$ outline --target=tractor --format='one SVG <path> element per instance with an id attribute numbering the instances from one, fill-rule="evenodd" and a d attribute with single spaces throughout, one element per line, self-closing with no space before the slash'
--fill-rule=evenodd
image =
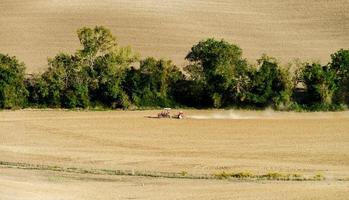
<path id="1" fill-rule="evenodd" d="M 179 119 L 184 119 L 184 114 L 181 110 L 178 114 L 172 116 L 172 118 Z"/>
<path id="2" fill-rule="evenodd" d="M 157 117 L 158 115 L 158 118 L 171 118 L 170 111 L 172 109 L 168 108 L 165 108 L 164 110 L 159 113 L 158 113 Z"/>
<path id="3" fill-rule="evenodd" d="M 184 113 L 181 111 L 177 114 L 171 116 L 170 112 L 171 108 L 164 108 L 164 110 L 159 113 L 158 112 L 157 118 L 168 118 L 179 119 L 183 119 L 184 117 Z"/>

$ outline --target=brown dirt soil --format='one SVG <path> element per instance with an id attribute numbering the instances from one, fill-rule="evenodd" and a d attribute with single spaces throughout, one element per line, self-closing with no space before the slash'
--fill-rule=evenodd
<path id="1" fill-rule="evenodd" d="M 294 173 L 305 175 L 323 174 L 328 180 L 316 182 L 236 182 L 213 180 L 191 180 L 131 177 L 71 174 L 48 171 L 0 168 L 0 199 L 41 199 L 45 197 L 49 199 L 158 199 L 220 199 L 292 199 L 345 199 L 348 192 L 348 181 L 336 181 L 336 179 L 349 179 L 349 112 L 327 113 L 289 113 L 266 111 L 262 112 L 209 110 L 203 111 L 185 110 L 187 118 L 183 120 L 167 119 L 154 119 L 146 117 L 156 115 L 157 111 L 94 111 L 30 110 L 0 112 L 0 161 L 16 162 L 45 165 L 91 169 L 113 169 L 164 172 L 180 172 L 185 171 L 192 174 L 209 174 L 223 172 L 249 172 L 260 174 L 271 172 Z"/>
<path id="2" fill-rule="evenodd" d="M 144 56 L 152 56 L 170 58 L 181 66 L 185 65 L 184 58 L 191 46 L 201 40 L 209 37 L 224 38 L 229 41 L 239 44 L 244 50 L 244 55 L 252 61 L 266 53 L 279 58 L 285 63 L 295 58 L 320 60 L 327 63 L 330 54 L 341 48 L 349 48 L 349 1 L 345 0 L 283 0 L 262 0 L 258 1 L 244 0 L 171 0 L 167 1 L 157 0 L 33 0 L 0 0 L 0 52 L 18 56 L 23 61 L 27 64 L 28 72 L 33 72 L 44 69 L 47 65 L 46 59 L 55 55 L 59 52 L 74 52 L 79 46 L 75 30 L 83 26 L 103 25 L 111 28 L 114 34 L 118 36 L 120 44 L 132 46 Z"/>
<path id="3" fill-rule="evenodd" d="M 114 199 L 119 200 L 136 199 L 159 200 L 167 199 L 170 200 L 200 200 L 204 199 L 211 200 L 229 200 L 233 199 L 240 200 L 310 200 L 314 199 L 319 200 L 347 200 L 349 183 L 347 182 L 270 182 L 266 181 L 260 182 L 235 182 L 211 180 L 195 180 L 161 179 L 134 177 L 117 177 L 89 175 L 63 174 L 59 174 L 52 172 L 45 172 L 5 169 L 0 169 L 0 196 L 1 200 L 31 200 L 44 199 L 57 200 L 61 199 L 68 200 L 105 200 Z"/>

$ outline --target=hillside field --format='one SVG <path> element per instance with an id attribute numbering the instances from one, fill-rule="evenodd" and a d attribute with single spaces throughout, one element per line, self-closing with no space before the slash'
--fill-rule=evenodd
<path id="1" fill-rule="evenodd" d="M 79 48 L 79 44 L 76 33 L 77 29 L 86 26 L 102 25 L 110 28 L 117 37 L 121 45 L 131 45 L 144 56 L 152 56 L 172 59 L 180 68 L 186 65 L 184 58 L 192 45 L 203 39 L 214 37 L 218 39 L 223 38 L 230 42 L 239 44 L 244 51 L 244 56 L 253 62 L 264 53 L 277 57 L 284 63 L 291 61 L 295 58 L 306 60 L 319 60 L 326 64 L 329 60 L 329 55 L 342 48 L 349 48 L 349 0 L 307 0 L 265 0 L 261 1 L 243 0 L 131 0 L 0 0 L 0 52 L 16 56 L 27 64 L 28 73 L 41 71 L 47 67 L 47 58 L 52 57 L 60 52 L 67 52 L 72 53 Z"/>
<path id="2" fill-rule="evenodd" d="M 183 120 L 147 118 L 156 115 L 157 111 L 75 111 L 53 110 L 0 111 L 0 200 L 27 199 L 165 199 L 296 199 L 300 200 L 309 199 L 347 199 L 349 184 L 349 112 L 325 113 L 303 113 L 263 111 L 185 110 L 187 118 Z M 128 176 L 59 171 L 57 167 L 88 170 L 95 169 L 169 173 L 210 174 L 225 172 L 250 172 L 254 174 L 263 174 L 272 172 L 285 173 L 295 173 L 306 176 L 321 174 L 327 179 L 322 181 L 302 181 L 252 180 L 248 181 L 185 179 L 160 177 Z M 36 166 L 51 166 L 52 169 L 21 169 L 21 164 Z"/>

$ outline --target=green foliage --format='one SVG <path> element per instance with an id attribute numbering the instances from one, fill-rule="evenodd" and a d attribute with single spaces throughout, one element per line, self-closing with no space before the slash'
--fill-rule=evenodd
<path id="1" fill-rule="evenodd" d="M 49 60 L 49 69 L 40 76 L 36 75 L 27 81 L 27 87 L 31 94 L 31 96 L 29 99 L 32 104 L 37 105 L 43 105 L 51 107 L 61 107 L 70 108 L 81 107 L 83 108 L 88 107 L 89 103 L 88 82 L 86 72 L 81 65 L 78 57 L 65 54 L 62 53 Z"/>
<path id="2" fill-rule="evenodd" d="M 337 91 L 335 92 L 335 96 L 334 98 L 336 103 L 338 103 L 349 104 L 349 50 L 346 50 L 342 49 L 338 51 L 331 55 L 331 63 L 329 64 L 330 68 L 334 71 L 336 75 L 335 79 L 338 87 Z"/>
<path id="3" fill-rule="evenodd" d="M 216 93 L 215 92 L 212 96 L 213 102 L 213 106 L 216 108 L 220 108 L 222 105 L 222 96 L 220 94 Z"/>
<path id="4" fill-rule="evenodd" d="M 331 55 L 331 61 L 330 65 L 333 70 L 335 71 L 338 76 L 338 80 L 339 79 L 347 78 L 349 74 L 349 49 L 347 50 L 342 49 L 338 51 Z"/>
<path id="5" fill-rule="evenodd" d="M 268 179 L 269 180 L 277 180 L 283 178 L 284 176 L 283 174 L 276 172 L 271 172 L 269 173 L 268 173 L 262 176 L 263 177 Z"/>
<path id="6" fill-rule="evenodd" d="M 179 81 L 183 80 L 184 76 L 180 70 L 169 60 L 162 60 L 164 59 L 157 60 L 151 57 L 145 59 L 140 62 L 140 66 L 139 70 L 133 68 L 128 70 L 126 78 L 127 80 L 124 85 L 125 89 L 132 98 L 137 106 L 148 107 L 154 107 L 159 106 L 164 107 L 171 106 L 175 106 L 176 104 L 174 100 L 173 94 L 176 90 L 176 86 Z"/>
<path id="7" fill-rule="evenodd" d="M 321 181 L 326 179 L 323 174 L 319 174 L 321 173 L 314 175 L 313 178 L 314 181 Z"/>
<path id="8" fill-rule="evenodd" d="M 300 78 L 299 78 L 306 88 L 306 100 L 305 104 L 325 104 L 329 105 L 332 104 L 333 96 L 337 88 L 336 81 L 335 83 L 336 78 L 336 74 L 334 70 L 333 70 L 328 66 L 322 66 L 317 63 L 311 63 L 313 64 L 306 63 L 301 70 L 300 74 Z"/>
<path id="9" fill-rule="evenodd" d="M 4 108 L 9 109 L 14 108 L 18 108 L 22 107 L 26 105 L 26 97 L 28 96 L 28 92 L 25 87 L 24 82 L 24 74 L 25 68 L 24 64 L 19 62 L 16 57 L 11 57 L 7 55 L 0 54 L 0 108 L 2 109 Z"/>
<path id="10" fill-rule="evenodd" d="M 188 107 L 203 108 L 207 108 L 212 106 L 212 100 L 208 93 L 208 88 L 199 82 L 193 80 L 181 79 L 183 80 L 178 80 L 171 88 L 171 92 L 173 97 L 178 104 L 183 105 Z"/>
<path id="11" fill-rule="evenodd" d="M 82 50 L 78 50 L 75 55 L 59 54 L 52 59 L 49 59 L 49 67 L 47 71 L 40 75 L 36 75 L 27 80 L 27 87 L 31 94 L 29 100 L 33 104 L 42 106 L 73 108 L 78 107 L 85 108 L 91 105 L 103 105 L 113 108 L 127 108 L 131 104 L 127 95 L 122 87 L 126 70 L 130 65 L 138 60 L 138 55 L 133 52 L 131 48 L 127 47 L 118 47 L 115 38 L 108 29 L 101 27 L 96 27 L 93 29 L 87 27 L 78 30 L 78 36 L 82 46 Z"/>
<path id="12" fill-rule="evenodd" d="M 288 69 L 282 69 L 279 65 L 275 58 L 268 57 L 265 55 L 260 59 L 258 60 L 259 70 L 256 70 L 250 79 L 253 80 L 251 88 L 248 94 L 248 100 L 253 104 L 259 107 L 264 107 L 268 106 L 281 107 L 281 106 L 286 107 L 290 104 L 292 92 L 292 84 L 290 76 Z"/>
<path id="13" fill-rule="evenodd" d="M 226 179 L 230 177 L 232 175 L 230 173 L 226 173 L 225 171 L 222 172 L 213 174 L 213 176 L 217 179 Z"/>
<path id="14" fill-rule="evenodd" d="M 97 26 L 92 29 L 93 28 L 84 27 L 80 29 L 77 31 L 78 37 L 80 42 L 83 47 L 83 49 L 78 51 L 77 53 L 80 57 L 84 58 L 89 62 L 90 66 L 92 66 L 95 59 L 99 56 L 101 56 L 107 53 L 112 52 L 117 45 L 116 39 L 112 34 L 110 30 L 102 26 Z"/>
<path id="15" fill-rule="evenodd" d="M 52 81 L 57 84 L 54 89 L 61 90 L 54 92 L 60 93 L 61 103 L 60 103 L 62 107 L 71 108 L 79 107 L 86 108 L 89 104 L 89 100 L 88 85 L 86 73 L 80 63 L 80 59 L 77 57 L 64 54 L 59 54 L 54 58 L 49 60 L 49 69 L 48 73 L 44 75 L 48 81 Z"/>
<path id="16" fill-rule="evenodd" d="M 189 173 L 186 171 L 182 171 L 179 173 L 181 177 L 182 175 L 184 177 L 188 175 Z"/>
<path id="17" fill-rule="evenodd" d="M 223 40 L 218 41 L 214 39 L 209 39 L 202 41 L 192 47 L 186 58 L 191 64 L 186 67 L 186 71 L 189 75 L 191 79 L 198 82 L 207 88 L 208 96 L 210 96 L 214 107 L 219 107 L 230 104 L 226 101 L 229 95 L 229 90 L 233 83 L 235 75 L 235 70 L 245 61 L 241 58 L 242 54 L 242 50 L 237 45 L 231 44 Z"/>
<path id="18" fill-rule="evenodd" d="M 249 91 L 252 89 L 253 80 L 251 79 L 253 78 L 255 73 L 256 73 L 256 69 L 254 68 L 245 61 L 243 61 L 235 70 L 235 74 L 232 86 L 231 86 L 229 94 L 229 101 L 233 104 L 237 106 L 241 106 L 247 103 L 249 103 L 248 100 Z"/>
<path id="19" fill-rule="evenodd" d="M 251 173 L 249 172 L 245 172 L 231 173 L 223 171 L 223 172 L 216 173 L 211 176 L 216 179 L 225 179 L 252 180 L 263 180 L 292 181 L 320 181 L 325 180 L 325 177 L 321 174 L 317 174 L 313 176 L 304 176 L 300 174 L 294 173 L 287 173 L 271 172 L 264 174 L 259 174 L 261 175 Z"/>
<path id="20" fill-rule="evenodd" d="M 138 60 L 138 56 L 132 52 L 131 48 L 116 48 L 112 51 L 105 55 L 98 57 L 92 69 L 88 68 L 88 70 L 92 76 L 91 75 L 91 80 L 90 89 L 93 96 L 94 101 L 102 102 L 104 104 L 109 107 L 116 108 L 128 108 L 131 104 L 127 95 L 122 86 L 123 81 L 124 83 L 125 76 L 127 69 L 130 65 Z"/>
<path id="21" fill-rule="evenodd" d="M 25 83 L 27 89 L 30 95 L 28 97 L 28 102 L 29 106 L 33 106 L 46 107 L 47 105 L 49 90 L 48 84 L 41 75 L 30 75 L 30 76 L 26 78 Z"/>
<path id="22" fill-rule="evenodd" d="M 101 103 L 112 108 L 127 108 L 131 104 L 127 95 L 122 87 L 122 83 L 125 77 L 126 70 L 130 65 L 138 60 L 138 54 L 134 53 L 130 47 L 120 47 L 118 46 L 115 38 L 108 29 L 101 27 L 95 27 L 94 29 L 88 28 L 83 28 L 78 31 L 78 36 L 83 49 L 77 52 L 77 54 L 82 60 L 83 65 L 87 72 L 89 77 L 89 87 L 91 99 L 96 104 Z"/>
<path id="23" fill-rule="evenodd" d="M 24 64 L 18 62 L 16 58 L 0 54 L 0 108 L 12 108 L 28 106 L 63 108 L 95 108 L 100 109 L 113 108 L 158 107 L 173 107 L 180 106 L 202 108 L 240 107 L 259 108 L 272 107 L 279 110 L 294 110 L 298 111 L 309 110 L 343 110 L 349 103 L 349 50 L 342 49 L 331 55 L 331 62 L 324 66 L 317 63 L 299 63 L 300 67 L 293 75 L 288 68 L 281 66 L 275 58 L 264 55 L 257 61 L 257 66 L 249 64 L 246 59 L 242 58 L 242 51 L 239 46 L 222 40 L 209 39 L 201 41 L 193 46 L 185 58 L 189 63 L 184 69 L 184 73 L 169 60 L 157 59 L 150 57 L 140 60 L 140 56 L 129 47 L 120 47 L 109 29 L 102 26 L 97 26 L 92 28 L 84 27 L 77 31 L 78 37 L 82 47 L 72 55 L 61 53 L 48 60 L 48 68 L 44 73 L 31 75 L 24 78 Z"/>
<path id="24" fill-rule="evenodd" d="M 231 178 L 242 179 L 246 179 L 255 178 L 259 175 L 255 175 L 249 172 L 243 172 L 233 173 L 229 173 L 224 171 L 222 172 L 221 172 L 213 174 L 214 177 L 218 179 L 226 179 Z"/>
<path id="25" fill-rule="evenodd" d="M 318 104 L 320 103 L 312 104 L 301 104 L 293 102 L 288 109 L 291 110 L 299 112 L 310 111 L 314 112 L 315 111 L 342 111 L 346 109 L 346 106 L 342 104 Z"/>
<path id="26" fill-rule="evenodd" d="M 230 176 L 234 178 L 243 179 L 248 178 L 252 178 L 256 175 L 251 174 L 253 173 L 247 172 L 240 172 L 238 173 L 232 173 Z"/>

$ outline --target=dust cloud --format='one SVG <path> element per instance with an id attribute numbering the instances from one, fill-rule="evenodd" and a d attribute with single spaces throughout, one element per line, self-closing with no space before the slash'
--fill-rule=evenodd
<path id="1" fill-rule="evenodd" d="M 349 111 L 335 112 L 287 112 L 275 111 L 271 109 L 267 109 L 262 111 L 253 111 L 231 110 L 221 110 L 211 111 L 206 113 L 194 114 L 188 114 L 186 118 L 190 119 L 205 120 L 213 119 L 214 120 L 239 120 L 262 119 L 266 119 L 264 120 L 273 119 L 330 119 L 336 119 L 349 118 Z"/>

